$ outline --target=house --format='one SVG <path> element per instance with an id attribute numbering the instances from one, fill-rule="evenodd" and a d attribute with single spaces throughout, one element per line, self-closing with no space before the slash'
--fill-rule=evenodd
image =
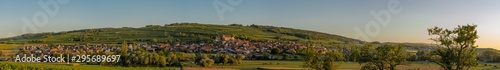
<path id="1" fill-rule="evenodd" d="M 50 52 L 57 52 L 59 50 L 57 48 L 54 48 L 50 49 Z"/>
<path id="2" fill-rule="evenodd" d="M 230 35 L 229 35 L 222 35 L 222 40 L 227 41 L 236 39 L 232 36 Z"/>
<path id="3" fill-rule="evenodd" d="M 159 44 L 159 48 L 167 48 L 171 45 L 168 44 Z"/>
<path id="4" fill-rule="evenodd" d="M 126 47 L 128 48 L 128 52 L 130 52 L 134 51 L 134 48 L 132 44 L 130 44 Z"/>
<path id="5" fill-rule="evenodd" d="M 153 52 L 155 52 L 155 49 L 157 48 L 147 47 L 146 46 L 146 51 Z"/>

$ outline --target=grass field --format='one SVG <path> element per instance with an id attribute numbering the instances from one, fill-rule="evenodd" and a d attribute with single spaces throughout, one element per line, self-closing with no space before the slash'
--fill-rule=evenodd
<path id="1" fill-rule="evenodd" d="M 215 67 L 222 68 L 232 68 L 244 70 L 259 70 L 257 69 L 261 67 L 264 68 L 285 68 L 283 69 L 290 68 L 295 68 L 291 70 L 293 70 L 303 68 L 301 69 L 305 69 L 301 66 L 304 64 L 300 61 L 259 61 L 245 60 L 239 65 L 215 65 Z M 410 70 L 414 69 L 425 70 L 440 70 L 441 68 L 437 65 L 433 63 L 427 62 L 410 62 L 405 64 L 397 66 L 397 69 L 400 70 Z M 340 66 L 339 68 L 342 70 L 359 70 L 361 69 L 361 65 L 355 62 L 338 62 Z M 500 66 L 500 63 L 482 63 L 475 67 L 471 69 L 476 70 L 500 70 L 500 68 L 496 68 L 493 66 Z M 488 64 L 490 66 L 485 66 L 484 64 Z"/>
<path id="2" fill-rule="evenodd" d="M 64 63 L 26 63 L 8 62 L 0 62 L 0 64 L 10 64 L 18 66 L 31 66 L 38 67 L 51 68 L 55 68 L 75 70 L 177 70 L 180 68 L 176 67 L 114 67 L 110 66 L 92 65 L 88 65 L 84 64 L 73 66 L 68 65 Z"/>
<path id="3" fill-rule="evenodd" d="M 0 51 L 2 54 L 1 53 L 0 58 L 8 58 L 6 57 L 10 56 L 10 54 L 17 52 L 19 51 L 15 49 L 20 47 L 19 46 L 18 44 L 0 44 Z"/>
<path id="4" fill-rule="evenodd" d="M 16 44 L 0 44 L 0 48 L 1 50 L 8 49 L 16 48 L 18 45 Z"/>
<path id="5" fill-rule="evenodd" d="M 235 69 L 248 70 L 258 70 L 258 68 L 272 69 L 276 70 L 298 70 L 307 69 L 302 67 L 303 63 L 300 61 L 287 61 L 265 60 L 245 60 L 242 64 L 238 65 L 215 65 L 212 67 L 205 68 L 201 67 L 186 67 L 185 70 L 195 70 L 199 69 L 210 70 L 231 70 Z M 25 63 L 5 62 L 0 62 L 0 64 L 5 63 L 13 64 L 17 65 L 34 66 L 39 66 L 48 68 L 52 67 L 68 69 L 83 70 L 176 70 L 179 68 L 175 67 L 115 67 L 109 66 L 91 65 L 81 64 L 76 66 L 72 66 L 62 63 Z M 397 70 L 440 70 L 441 68 L 437 65 L 433 63 L 427 62 L 412 62 L 397 66 Z M 361 69 L 361 67 L 358 63 L 354 62 L 338 62 L 340 66 L 339 69 L 344 70 L 357 70 Z M 482 63 L 477 66 L 478 67 L 473 67 L 472 70 L 500 70 L 500 68 L 493 67 L 496 66 L 500 66 L 500 63 Z"/>
<path id="6" fill-rule="evenodd" d="M 304 64 L 300 61 L 256 61 L 250 60 L 246 60 L 241 63 L 243 64 L 237 65 L 215 65 L 215 67 L 226 68 L 233 68 L 245 70 L 255 70 L 260 67 L 279 67 L 296 68 L 302 68 L 302 64 Z"/>

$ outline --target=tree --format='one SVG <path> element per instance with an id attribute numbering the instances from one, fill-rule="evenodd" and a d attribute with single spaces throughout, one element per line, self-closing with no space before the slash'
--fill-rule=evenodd
<path id="1" fill-rule="evenodd" d="M 245 57 L 241 54 L 237 54 L 239 55 L 236 55 L 235 59 L 237 60 L 236 64 L 241 64 L 244 58 Z"/>
<path id="2" fill-rule="evenodd" d="M 156 53 L 152 53 L 150 56 L 150 64 L 152 64 L 153 66 L 153 64 L 158 66 L 162 65 L 160 63 L 160 56 Z"/>
<path id="3" fill-rule="evenodd" d="M 213 65 L 214 64 L 214 60 L 209 58 L 207 55 L 200 55 L 202 56 L 197 56 L 197 61 L 196 59 L 197 63 L 196 61 L 197 65 L 205 67 L 209 67 Z"/>
<path id="4" fill-rule="evenodd" d="M 381 55 L 383 59 L 382 60 L 386 62 L 389 66 L 390 70 L 395 70 L 395 68 L 396 66 L 401 64 L 402 62 L 406 61 L 407 56 L 404 55 L 407 53 L 404 53 L 403 48 L 402 46 L 394 45 L 385 45 L 381 47 L 376 48 L 378 49 L 377 50 L 379 54 L 380 57 Z"/>
<path id="5" fill-rule="evenodd" d="M 160 56 L 159 61 L 159 66 L 166 66 L 167 63 L 166 58 L 167 57 Z"/>
<path id="6" fill-rule="evenodd" d="M 222 62 L 223 60 L 223 65 L 229 64 L 230 60 L 231 60 L 231 56 L 229 54 L 225 54 L 224 53 L 223 58 Z"/>
<path id="7" fill-rule="evenodd" d="M 321 64 L 322 66 L 322 64 L 320 60 L 321 55 L 320 55 L 318 51 L 315 51 L 311 48 L 307 48 L 303 50 L 304 54 L 304 67 L 312 68 L 317 70 L 321 70 L 322 68 Z"/>
<path id="8" fill-rule="evenodd" d="M 343 53 L 342 53 L 338 50 L 333 50 L 335 51 L 326 53 L 324 62 L 323 63 L 323 68 L 326 70 L 338 70 L 339 65 L 335 65 L 335 63 L 333 62 L 338 61 L 342 61 L 344 60 L 344 56 Z"/>
<path id="9" fill-rule="evenodd" d="M 377 70 L 377 66 L 376 66 L 372 63 L 366 63 L 368 64 L 364 64 L 361 68 L 361 70 Z"/>
<path id="10" fill-rule="evenodd" d="M 430 60 L 430 51 L 426 50 L 421 50 L 416 53 L 417 57 L 418 60 L 425 61 Z"/>
<path id="11" fill-rule="evenodd" d="M 432 28 L 428 29 L 429 35 L 434 36 L 438 36 L 430 39 L 436 42 L 440 45 L 437 50 L 433 51 L 432 54 L 436 57 L 433 57 L 433 62 L 441 66 L 443 69 L 448 70 L 462 70 L 465 68 L 469 69 L 470 67 L 475 66 L 479 63 L 476 59 L 475 61 L 476 56 L 476 52 L 475 47 L 476 49 L 477 45 L 475 45 L 476 39 L 478 39 L 477 31 L 476 29 L 477 25 L 472 25 L 466 24 L 468 25 L 460 25 L 456 28 L 453 30 L 445 29 L 437 27 Z"/>
<path id="12" fill-rule="evenodd" d="M 282 59 L 283 60 L 288 60 L 290 56 L 289 54 L 283 54 Z"/>
<path id="13" fill-rule="evenodd" d="M 173 66 L 181 66 L 179 65 L 180 63 L 177 56 L 175 56 L 177 55 L 171 52 L 170 51 L 167 55 L 166 60 L 168 63 L 168 65 Z"/>
<path id="14" fill-rule="evenodd" d="M 417 53 L 406 53 L 406 54 L 408 58 L 405 60 L 410 61 L 418 61 L 419 60 L 417 55 L 415 54 Z"/>
<path id="15" fill-rule="evenodd" d="M 123 41 L 125 42 L 122 42 L 121 48 L 121 52 L 122 54 L 126 54 L 128 50 L 127 43 L 128 42 Z"/>
<path id="16" fill-rule="evenodd" d="M 149 58 L 151 57 L 146 57 L 143 59 L 143 63 L 144 65 L 148 65 L 150 60 Z"/>
<path id="17" fill-rule="evenodd" d="M 240 24 L 232 23 L 234 24 L 230 24 L 227 26 L 242 26 L 244 25 Z"/>
<path id="18" fill-rule="evenodd" d="M 304 59 L 304 67 L 310 68 L 318 70 L 334 70 L 338 68 L 338 65 L 336 65 L 335 66 L 334 61 L 338 60 L 339 61 L 343 61 L 344 59 L 344 54 L 337 50 L 335 50 L 331 52 L 327 52 L 327 54 L 323 55 L 317 51 L 315 51 L 311 48 L 307 48 L 302 51 L 305 52 Z"/>
<path id="19" fill-rule="evenodd" d="M 228 63 L 232 65 L 236 64 L 238 61 L 234 58 L 229 58 L 229 62 Z"/>
<path id="20" fill-rule="evenodd" d="M 478 56 L 479 60 L 481 60 L 487 62 L 498 62 L 500 58 L 500 52 L 496 51 L 498 50 L 491 49 L 487 49 L 489 50 L 486 50 L 479 55 L 481 56 Z"/>
<path id="21" fill-rule="evenodd" d="M 346 60 L 350 61 L 348 60 L 355 62 L 357 61 L 357 59 L 361 58 L 360 54 L 361 56 L 360 50 L 358 46 L 352 46 L 350 49 L 351 53 L 347 55 L 350 55 L 347 57 L 350 57 Z"/>
<path id="22" fill-rule="evenodd" d="M 282 52 L 281 49 L 277 48 L 275 48 L 271 50 L 271 54 L 280 54 Z"/>
<path id="23" fill-rule="evenodd" d="M 157 43 L 159 41 L 155 38 L 153 38 L 152 41 L 152 43 Z"/>
<path id="24" fill-rule="evenodd" d="M 214 64 L 214 60 L 212 59 L 202 59 L 201 62 L 201 66 L 205 67 L 209 67 L 213 65 Z"/>
<path id="25" fill-rule="evenodd" d="M 370 44 L 368 44 L 366 45 L 360 49 L 361 52 L 360 57 L 363 57 L 356 60 L 361 64 L 366 64 L 362 67 L 371 67 L 376 66 L 377 69 L 382 70 L 388 69 L 393 70 L 395 70 L 395 67 L 405 61 L 406 57 L 402 47 L 398 45 L 392 45 L 386 44 L 382 46 L 377 47 L 377 46 Z"/>
<path id="26" fill-rule="evenodd" d="M 218 64 L 223 63 L 223 56 L 220 54 L 216 54 L 218 55 L 214 56 L 214 58 L 213 58 L 215 62 L 215 64 Z"/>

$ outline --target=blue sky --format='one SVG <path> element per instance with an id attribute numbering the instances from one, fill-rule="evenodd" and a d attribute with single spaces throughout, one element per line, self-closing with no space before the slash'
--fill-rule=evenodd
<path id="1" fill-rule="evenodd" d="M 386 10 L 389 0 L 290 0 L 243 0 L 240 4 L 232 5 L 226 0 L 122 0 L 118 1 L 114 0 L 71 0 L 68 4 L 60 5 L 58 13 L 53 17 L 48 18 L 48 23 L 44 26 L 36 26 L 34 29 L 38 32 L 54 32 L 81 29 L 109 27 L 141 27 L 146 25 L 155 24 L 161 25 L 176 22 L 195 22 L 213 24 L 229 24 L 233 23 L 246 24 L 255 24 L 279 26 L 310 30 L 340 35 L 348 37 L 355 38 L 356 33 L 353 28 L 360 27 L 363 29 L 367 22 L 376 20 L 371 16 L 370 11 Z M 495 41 L 500 39 L 500 32 L 498 26 L 500 26 L 500 1 L 496 0 L 455 0 L 451 1 L 447 0 L 399 0 L 403 9 L 401 13 L 392 15 L 392 20 L 389 25 L 385 27 L 381 27 L 380 34 L 373 37 L 369 37 L 371 41 L 394 42 L 408 42 L 431 43 L 425 29 L 435 26 L 447 28 L 453 28 L 459 25 L 477 23 L 480 38 L 477 43 L 481 47 L 488 47 L 500 49 L 500 45 Z M 38 3 L 39 1 L 44 2 L 49 0 L 0 0 L 0 37 L 7 37 L 32 32 L 32 31 L 25 32 L 21 31 L 26 24 L 22 20 L 23 16 L 32 21 L 32 16 L 37 12 L 44 11 Z M 223 13 L 224 21 L 219 18 L 213 3 L 219 1 L 230 6 L 234 10 Z"/>

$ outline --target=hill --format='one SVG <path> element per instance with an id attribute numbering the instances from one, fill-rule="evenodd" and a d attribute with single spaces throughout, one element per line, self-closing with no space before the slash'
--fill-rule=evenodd
<path id="1" fill-rule="evenodd" d="M 51 32 L 38 33 L 24 34 L 19 36 L 7 38 L 0 39 L 0 43 L 16 43 L 20 44 L 25 43 L 76 43 L 80 42 L 97 43 L 116 43 L 125 41 L 148 42 L 211 42 L 217 36 L 225 35 L 229 35 L 239 39 L 253 41 L 292 41 L 305 43 L 324 44 L 357 44 L 364 43 L 364 41 L 359 40 L 345 37 L 337 35 L 305 30 L 282 27 L 259 25 L 248 25 L 244 26 L 240 24 L 220 25 L 209 24 L 189 23 L 171 23 L 173 24 L 157 25 L 148 25 L 144 27 L 136 28 L 129 27 L 115 28 L 103 28 L 87 29 L 68 31 L 64 31 L 55 33 Z"/>

